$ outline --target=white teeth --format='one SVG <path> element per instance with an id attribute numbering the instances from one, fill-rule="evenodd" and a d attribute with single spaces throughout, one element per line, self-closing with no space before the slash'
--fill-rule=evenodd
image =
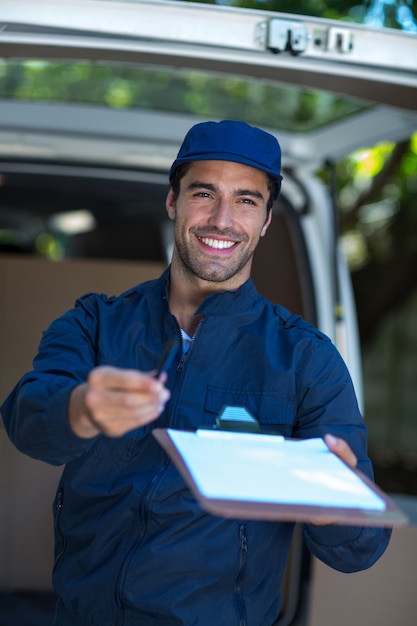
<path id="1" fill-rule="evenodd" d="M 235 245 L 235 243 L 231 241 L 227 241 L 208 238 L 201 238 L 201 240 L 204 244 L 213 248 L 220 249 L 226 249 L 230 248 Z"/>

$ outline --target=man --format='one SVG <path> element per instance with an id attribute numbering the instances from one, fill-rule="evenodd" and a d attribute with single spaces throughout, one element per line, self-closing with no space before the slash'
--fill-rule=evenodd
<path id="1" fill-rule="evenodd" d="M 366 432 L 346 367 L 330 341 L 310 325 L 257 294 L 250 277 L 253 254 L 260 238 L 265 235 L 271 220 L 271 207 L 281 187 L 279 144 L 271 135 L 240 122 L 200 123 L 189 131 L 171 168 L 166 208 L 175 225 L 175 243 L 171 265 L 160 279 L 136 287 L 116 298 L 89 294 L 78 300 L 75 308 L 56 320 L 44 335 L 32 371 L 24 376 L 3 406 L 3 416 L 10 437 L 22 451 L 53 464 L 66 464 L 55 501 L 56 555 L 53 580 L 58 597 L 56 626 L 119 625 L 272 625 L 279 614 L 281 581 L 294 524 L 221 519 L 203 512 L 151 433 L 154 426 L 187 429 L 212 425 L 223 405 L 245 406 L 266 428 L 294 438 L 325 436 L 328 446 L 349 464 L 373 475 L 366 453 Z M 304 524 L 305 543 L 313 554 L 341 572 L 369 568 L 385 550 L 391 533 L 385 529 Z M 168 372 L 157 377 L 154 372 L 164 345 L 170 339 L 179 347 Z"/>

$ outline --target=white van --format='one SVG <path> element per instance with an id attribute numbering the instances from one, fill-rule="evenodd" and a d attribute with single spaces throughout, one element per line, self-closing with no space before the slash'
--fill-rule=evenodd
<path id="1" fill-rule="evenodd" d="M 282 193 L 273 210 L 274 220 L 255 257 L 253 276 L 260 292 L 306 318 L 333 339 L 348 364 L 360 402 L 362 398 L 360 352 L 349 273 L 338 246 L 337 211 L 330 192 L 317 175 L 317 169 L 361 146 L 409 137 L 417 128 L 417 38 L 408 32 L 382 31 L 355 24 L 220 6 L 152 0 L 13 0 L 0 5 L 0 261 L 1 319 L 0 394 L 2 400 L 21 375 L 30 368 L 41 333 L 51 320 L 71 306 L 77 296 L 90 290 L 117 294 L 140 281 L 159 275 L 170 259 L 173 236 L 165 211 L 168 171 L 186 131 L 199 120 L 233 118 L 261 126 L 278 137 L 282 148 L 284 177 Z M 60 470 L 26 458 L 13 448 L 0 425 L 0 555 L 0 616 L 2 599 L 26 592 L 49 593 L 52 562 L 52 500 Z M 276 626 L 326 623 L 315 604 L 307 605 L 311 565 L 297 533 L 286 579 L 286 601 Z"/>

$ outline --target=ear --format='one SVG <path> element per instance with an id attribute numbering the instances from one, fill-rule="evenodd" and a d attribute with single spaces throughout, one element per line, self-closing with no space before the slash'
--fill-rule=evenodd
<path id="1" fill-rule="evenodd" d="M 166 208 L 168 215 L 171 220 L 175 220 L 176 214 L 176 203 L 174 197 L 174 195 L 172 189 L 170 189 L 167 196 L 166 201 Z"/>
<path id="2" fill-rule="evenodd" d="M 263 237 L 266 233 L 272 218 L 272 212 L 271 208 L 268 212 L 267 218 L 262 228 L 260 235 L 260 237 Z"/>

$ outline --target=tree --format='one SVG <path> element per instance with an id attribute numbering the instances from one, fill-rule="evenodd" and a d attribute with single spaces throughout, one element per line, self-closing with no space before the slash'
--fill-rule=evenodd
<path id="1" fill-rule="evenodd" d="M 372 338 L 375 331 L 389 312 L 400 306 L 417 287 L 417 213 L 416 206 L 417 184 L 417 134 L 411 139 L 389 147 L 383 145 L 367 151 L 369 160 L 379 152 L 377 171 L 373 171 L 372 164 L 368 162 L 368 172 L 366 172 L 366 152 L 362 151 L 363 161 L 353 154 L 338 165 L 340 180 L 339 196 L 343 197 L 348 187 L 356 186 L 356 194 L 348 193 L 352 199 L 341 212 L 341 229 L 344 234 L 355 233 L 358 241 L 362 243 L 362 259 L 352 261 L 352 277 L 357 304 L 358 318 L 362 344 L 366 345 Z M 358 177 L 362 177 L 362 186 L 357 181 Z"/>

